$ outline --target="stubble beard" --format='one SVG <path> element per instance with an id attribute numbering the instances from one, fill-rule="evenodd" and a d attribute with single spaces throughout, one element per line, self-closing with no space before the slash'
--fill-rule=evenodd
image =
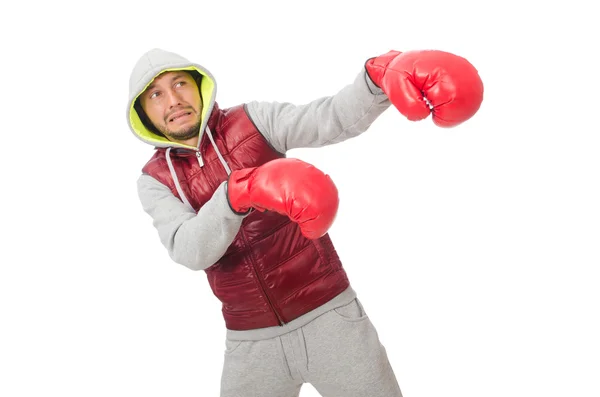
<path id="1" fill-rule="evenodd" d="M 200 128 L 201 122 L 197 121 L 194 125 L 184 129 L 173 131 L 166 128 L 160 128 L 160 132 L 167 137 L 177 140 L 181 141 L 190 139 L 194 137 L 198 136 Z"/>

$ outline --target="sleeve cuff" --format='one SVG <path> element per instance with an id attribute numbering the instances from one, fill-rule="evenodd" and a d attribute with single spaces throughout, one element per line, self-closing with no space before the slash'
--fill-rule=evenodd
<path id="1" fill-rule="evenodd" d="M 371 79 L 366 70 L 364 71 L 363 71 L 365 78 L 365 80 L 369 89 L 373 95 L 380 95 L 385 94 L 383 90 L 376 85 L 375 84 Z"/>
<path id="2" fill-rule="evenodd" d="M 224 181 L 221 185 L 221 187 L 216 191 L 220 194 L 224 196 L 223 200 L 220 201 L 226 201 L 226 206 L 230 213 L 236 217 L 244 217 L 250 214 L 253 210 L 251 207 L 248 211 L 244 212 L 239 212 L 234 210 L 231 205 L 227 192 L 227 186 L 228 181 Z"/>

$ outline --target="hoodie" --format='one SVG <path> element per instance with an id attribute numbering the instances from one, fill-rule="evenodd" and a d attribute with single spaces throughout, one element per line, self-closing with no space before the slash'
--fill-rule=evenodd
<path id="1" fill-rule="evenodd" d="M 323 97 L 302 105 L 287 103 L 253 101 L 245 105 L 246 113 L 272 149 L 284 155 L 289 150 L 299 148 L 320 147 L 337 143 L 356 136 L 364 132 L 378 116 L 390 106 L 389 100 L 381 90 L 375 86 L 363 69 L 351 84 L 346 85 L 334 95 Z M 194 270 L 206 270 L 220 259 L 234 240 L 246 215 L 234 213 L 228 205 L 224 182 L 219 185 L 210 199 L 198 211 L 194 210 L 178 186 L 179 199 L 169 188 L 147 174 L 142 174 L 138 180 L 138 192 L 143 208 L 151 217 L 160 239 L 173 261 Z M 191 147 L 170 141 L 154 134 L 145 128 L 134 108 L 135 101 L 156 76 L 165 71 L 180 70 L 196 70 L 203 76 L 200 91 L 204 104 L 198 143 L 206 134 L 218 154 L 207 120 L 216 106 L 217 85 L 214 77 L 207 69 L 176 54 L 158 49 L 153 49 L 141 57 L 133 69 L 130 79 L 127 107 L 127 122 L 135 137 L 156 148 L 195 151 L 201 167 L 203 162 L 197 147 Z M 354 291 L 349 291 L 330 304 L 342 305 L 352 299 Z M 277 331 L 262 331 L 261 336 L 273 336 L 273 332 L 283 332 L 285 327 L 276 327 Z M 232 172 L 220 154 L 219 158 L 227 173 Z M 175 182 L 178 187 L 177 176 L 171 169 Z M 295 320 L 297 327 L 304 322 Z M 310 320 L 310 312 L 305 319 Z"/>

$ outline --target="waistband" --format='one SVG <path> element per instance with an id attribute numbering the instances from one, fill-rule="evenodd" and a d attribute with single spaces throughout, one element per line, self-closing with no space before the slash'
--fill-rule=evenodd
<path id="1" fill-rule="evenodd" d="M 348 304 L 357 297 L 356 293 L 351 286 L 329 301 L 322 305 L 282 326 L 277 326 L 240 331 L 227 329 L 226 337 L 230 340 L 262 340 L 277 337 L 295 330 L 305 325 L 329 311 Z"/>

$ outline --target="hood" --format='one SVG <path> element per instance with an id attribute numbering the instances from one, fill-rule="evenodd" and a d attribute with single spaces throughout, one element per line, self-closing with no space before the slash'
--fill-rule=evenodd
<path id="1" fill-rule="evenodd" d="M 216 92 L 216 81 L 210 72 L 200 65 L 191 62 L 178 54 L 155 48 L 142 55 L 135 65 L 131 73 L 129 83 L 129 94 L 127 106 L 127 122 L 134 135 L 142 141 L 155 147 L 179 147 L 197 149 L 190 146 L 170 141 L 149 131 L 142 122 L 134 107 L 135 102 L 138 97 L 152 82 L 158 75 L 166 71 L 189 70 L 195 70 L 202 75 L 200 93 L 204 105 L 201 114 L 200 139 L 206 127 L 207 123 L 215 102 Z"/>

